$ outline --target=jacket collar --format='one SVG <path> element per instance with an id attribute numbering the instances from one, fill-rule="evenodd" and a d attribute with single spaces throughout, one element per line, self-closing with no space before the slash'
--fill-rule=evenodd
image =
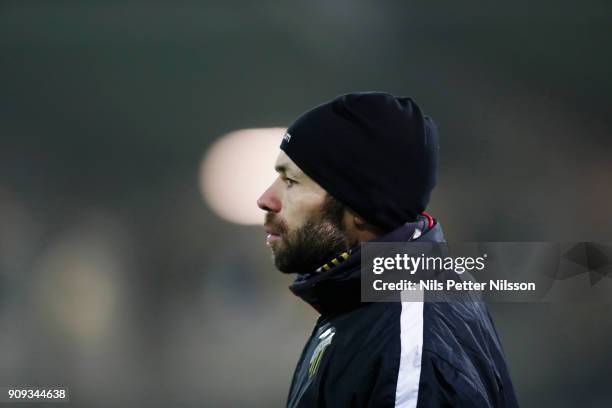
<path id="1" fill-rule="evenodd" d="M 298 275 L 293 283 L 289 288 L 295 295 L 301 298 L 312 306 L 323 315 L 335 314 L 357 308 L 361 303 L 361 249 L 359 245 L 352 248 L 348 257 L 341 256 L 333 259 L 342 262 L 327 262 L 328 268 L 321 267 L 312 273 Z M 427 242 L 443 242 L 445 239 L 440 225 L 435 221 L 430 228 L 428 218 L 420 216 L 415 222 L 408 223 L 370 242 L 406 242 L 410 241 Z"/>

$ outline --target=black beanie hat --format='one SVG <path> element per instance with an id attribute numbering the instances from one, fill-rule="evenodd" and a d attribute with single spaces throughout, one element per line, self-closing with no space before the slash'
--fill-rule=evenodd
<path id="1" fill-rule="evenodd" d="M 438 149 L 436 124 L 428 117 L 423 115 L 416 103 L 410 98 L 394 96 L 386 93 L 367 92 L 342 95 L 303 114 L 287 130 L 280 147 L 304 172 L 336 199 L 376 226 L 389 231 L 415 219 L 426 207 L 436 182 L 436 173 Z"/>

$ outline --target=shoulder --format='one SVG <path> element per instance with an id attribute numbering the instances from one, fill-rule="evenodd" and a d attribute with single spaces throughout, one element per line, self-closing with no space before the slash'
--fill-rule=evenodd
<path id="1" fill-rule="evenodd" d="M 428 350 L 452 362 L 467 355 L 475 357 L 489 357 L 492 348 L 501 349 L 501 345 L 486 306 L 483 302 L 425 302 L 423 308 L 423 348 Z M 457 364 L 462 367 L 466 362 L 460 359 Z"/>
<path id="2" fill-rule="evenodd" d="M 471 406 L 516 406 L 516 401 L 503 350 L 485 303 L 479 302 L 441 303 L 426 303 L 424 307 L 424 324 L 422 361 L 420 387 L 426 395 L 431 388 L 436 388 L 436 394 L 441 395 L 448 393 L 449 398 L 463 399 L 480 402 Z"/>

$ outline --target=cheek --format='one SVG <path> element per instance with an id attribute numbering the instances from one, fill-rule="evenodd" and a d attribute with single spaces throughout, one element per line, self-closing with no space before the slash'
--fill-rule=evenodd
<path id="1" fill-rule="evenodd" d="M 311 194 L 298 195 L 288 191 L 284 198 L 281 213 L 282 218 L 284 219 L 290 229 L 294 229 L 302 225 L 309 216 L 319 211 L 324 201 L 324 197 Z"/>
<path id="2" fill-rule="evenodd" d="M 290 202 L 286 202 L 282 209 L 280 215 L 287 225 L 289 230 L 293 230 L 303 224 L 304 218 L 304 211 L 300 206 Z"/>

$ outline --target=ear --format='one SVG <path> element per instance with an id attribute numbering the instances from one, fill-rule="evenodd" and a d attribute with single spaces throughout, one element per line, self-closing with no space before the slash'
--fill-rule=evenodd
<path id="1" fill-rule="evenodd" d="M 355 229 L 360 232 L 365 231 L 369 231 L 373 232 L 378 233 L 377 228 L 371 224 L 362 217 L 353 211 L 347 208 L 347 215 L 349 220 L 349 224 L 354 226 Z"/>
<path id="2" fill-rule="evenodd" d="M 347 236 L 352 244 L 369 241 L 383 234 L 382 231 L 370 224 L 365 219 L 349 209 L 345 213 L 345 223 Z"/>
<path id="3" fill-rule="evenodd" d="M 344 220 L 344 224 L 346 228 L 350 231 L 355 230 L 362 230 L 365 226 L 365 220 L 354 212 L 354 211 L 347 207 L 345 207 L 344 216 L 343 215 Z"/>
<path id="4" fill-rule="evenodd" d="M 353 213 L 351 215 L 353 219 L 353 222 L 355 226 L 358 230 L 363 230 L 369 227 L 369 224 L 361 217 L 360 216 Z"/>

